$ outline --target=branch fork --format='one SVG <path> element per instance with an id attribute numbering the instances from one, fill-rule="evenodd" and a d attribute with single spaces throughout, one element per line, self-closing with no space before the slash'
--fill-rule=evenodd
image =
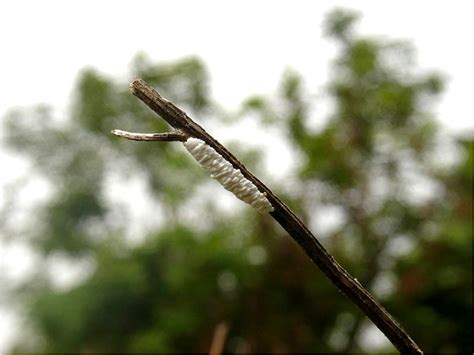
<path id="1" fill-rule="evenodd" d="M 113 130 L 111 134 L 132 140 L 143 141 L 185 141 L 191 137 L 202 140 L 214 149 L 237 169 L 261 191 L 267 197 L 274 209 L 270 214 L 288 233 L 299 245 L 324 274 L 381 330 L 395 347 L 402 353 L 424 354 L 423 352 L 409 335 L 401 326 L 369 292 L 338 263 L 304 224 L 272 191 L 255 176 L 230 152 L 184 112 L 169 101 L 165 99 L 142 79 L 137 78 L 130 85 L 131 92 L 172 126 L 175 130 L 171 132 L 159 133 L 135 133 L 119 130 Z"/>

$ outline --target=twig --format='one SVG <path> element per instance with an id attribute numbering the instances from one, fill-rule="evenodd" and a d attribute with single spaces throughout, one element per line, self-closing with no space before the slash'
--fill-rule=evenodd
<path id="1" fill-rule="evenodd" d="M 115 129 L 110 132 L 117 136 L 129 139 L 129 140 L 142 141 L 185 141 L 188 137 L 184 134 L 178 131 L 174 132 L 156 133 L 134 133 L 121 130 Z"/>
<path id="2" fill-rule="evenodd" d="M 236 168 L 240 170 L 244 176 L 256 185 L 260 191 L 265 193 L 274 208 L 270 214 L 289 234 L 293 238 L 320 269 L 350 300 L 358 306 L 387 337 L 400 352 L 422 354 L 421 350 L 408 334 L 398 323 L 374 298 L 371 294 L 340 265 L 336 261 L 302 222 L 277 196 L 256 177 L 246 169 L 247 168 L 223 146 L 196 123 L 184 112 L 169 101 L 165 99 L 142 79 L 135 79 L 130 85 L 130 91 L 177 130 L 190 137 L 194 137 L 204 141 L 213 148 Z"/>
<path id="3" fill-rule="evenodd" d="M 210 348 L 209 355 L 218 355 L 222 354 L 224 347 L 228 331 L 228 327 L 227 323 L 223 322 L 221 322 L 216 326 Z"/>

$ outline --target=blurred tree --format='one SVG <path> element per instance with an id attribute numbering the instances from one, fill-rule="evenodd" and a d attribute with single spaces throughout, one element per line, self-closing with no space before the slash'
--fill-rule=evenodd
<path id="1" fill-rule="evenodd" d="M 413 335 L 423 343 L 430 344 L 430 349 L 442 353 L 472 352 L 472 208 L 473 184 L 472 175 L 474 152 L 474 143 L 472 139 L 460 139 L 458 141 L 462 156 L 461 160 L 453 170 L 443 170 L 436 173 L 443 188 L 442 193 L 436 203 L 427 205 L 425 212 L 431 216 L 430 220 L 423 221 L 423 231 L 420 235 L 419 246 L 399 259 L 394 271 L 400 277 L 395 291 L 398 297 L 390 300 L 402 322 L 411 322 L 414 327 Z"/>
<path id="2" fill-rule="evenodd" d="M 40 176 L 50 182 L 50 198 L 39 207 L 27 231 L 15 229 L 10 219 L 3 218 L 2 229 L 14 238 L 26 237 L 43 258 L 31 280 L 10 291 L 26 309 L 27 319 L 36 337 L 23 335 L 11 351 L 78 352 L 171 352 L 208 351 L 215 327 L 224 320 L 231 327 L 225 350 L 232 352 L 299 352 L 364 351 L 363 332 L 368 326 L 362 314 L 330 284 L 290 239 L 266 216 L 261 216 L 244 206 L 227 213 L 215 196 L 222 190 L 190 161 L 178 144 L 147 144 L 118 140 L 109 134 L 110 129 L 132 127 L 136 131 L 166 131 L 165 124 L 125 90 L 126 86 L 87 68 L 79 75 L 69 120 L 57 123 L 46 107 L 9 113 L 4 120 L 7 147 L 28 157 L 34 164 L 33 180 Z M 436 161 L 438 129 L 428 111 L 430 100 L 442 91 L 443 81 L 437 74 L 417 75 L 409 45 L 356 36 L 353 29 L 357 14 L 337 9 L 327 17 L 326 32 L 341 46 L 328 89 L 334 101 L 334 112 L 320 130 L 310 129 L 311 106 L 301 78 L 294 72 L 286 72 L 276 98 L 252 97 L 243 103 L 242 117 L 252 112 L 261 122 L 285 133 L 298 161 L 291 185 L 299 187 L 290 193 L 287 182 L 271 185 L 299 212 L 346 268 L 383 301 L 425 351 L 470 351 L 472 346 L 472 234 L 472 139 L 460 143 L 467 157 L 443 170 Z M 194 117 L 215 116 L 205 66 L 195 58 L 154 65 L 143 54 L 134 59 L 132 76 L 142 77 Z M 126 184 L 135 178 L 144 181 L 144 195 L 126 195 L 133 207 L 145 211 L 140 199 L 152 200 L 157 225 L 138 240 L 127 237 L 130 218 L 110 197 L 111 180 Z M 69 288 L 58 287 L 47 265 L 56 256 L 66 256 L 72 264 L 87 261 L 91 268 L 90 276 Z M 260 165 L 261 154 L 238 146 L 237 154 L 250 168 Z M 321 217 L 330 212 L 339 216 L 337 225 L 320 231 Z M 13 206 L 4 206 L 3 213 L 8 216 Z M 394 349 L 388 344 L 377 351 Z M 265 170 L 258 173 L 265 181 Z"/>

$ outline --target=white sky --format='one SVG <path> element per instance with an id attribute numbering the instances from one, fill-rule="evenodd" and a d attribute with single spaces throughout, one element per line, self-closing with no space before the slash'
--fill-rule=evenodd
<path id="1" fill-rule="evenodd" d="M 360 29 L 362 33 L 381 35 L 396 39 L 412 39 L 417 49 L 420 67 L 442 70 L 448 77 L 448 88 L 437 108 L 440 120 L 451 129 L 458 131 L 468 126 L 473 117 L 473 106 L 466 104 L 472 96 L 469 80 L 473 79 L 472 35 L 474 31 L 472 16 L 473 3 L 468 1 L 297 1 L 91 1 L 15 1 L 0 2 L 0 115 L 13 106 L 47 102 L 60 109 L 65 107 L 78 69 L 88 65 L 93 66 L 106 73 L 117 75 L 125 75 L 131 59 L 138 51 L 144 51 L 154 60 L 173 59 L 195 53 L 206 62 L 211 74 L 213 94 L 220 104 L 232 108 L 248 95 L 254 93 L 270 93 L 276 86 L 284 69 L 290 66 L 305 75 L 310 90 L 316 92 L 327 80 L 328 59 L 334 54 L 334 46 L 322 37 L 321 23 L 325 13 L 337 5 L 356 9 L 363 13 Z"/>
<path id="2" fill-rule="evenodd" d="M 472 85 L 474 60 L 472 43 L 474 3 L 469 1 L 297 1 L 183 1 L 94 1 L 90 0 L 74 1 L 16 1 L 0 1 L 0 117 L 11 107 L 46 102 L 63 113 L 78 70 L 86 66 L 92 66 L 105 73 L 117 76 L 126 75 L 131 58 L 139 51 L 144 51 L 155 61 L 177 59 L 186 55 L 199 55 L 209 67 L 214 98 L 226 108 L 235 108 L 248 94 L 270 94 L 276 87 L 285 68 L 291 67 L 303 75 L 311 92 L 319 94 L 328 77 L 328 62 L 335 52 L 334 46 L 322 36 L 321 24 L 325 14 L 337 5 L 361 11 L 363 15 L 359 28 L 362 34 L 379 35 L 394 39 L 410 39 L 416 47 L 419 66 L 424 69 L 440 69 L 448 78 L 448 87 L 435 110 L 440 121 L 452 132 L 460 132 L 473 127 Z M 9 312 L 2 310 L 0 317 L 0 354 L 5 350 L 6 339 L 13 319 Z M 0 183 L 5 182 L 15 168 L 7 154 L 0 152 Z"/>

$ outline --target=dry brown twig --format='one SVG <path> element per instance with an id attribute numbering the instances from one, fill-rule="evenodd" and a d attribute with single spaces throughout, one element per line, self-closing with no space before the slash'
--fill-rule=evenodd
<path id="1" fill-rule="evenodd" d="M 213 337 L 210 348 L 209 355 L 219 355 L 223 352 L 226 339 L 228 333 L 229 327 L 226 322 L 220 322 L 222 323 L 218 323 L 214 331 Z"/>
<path id="2" fill-rule="evenodd" d="M 185 141 L 189 136 L 202 140 L 228 161 L 256 186 L 260 192 L 265 193 L 275 210 L 269 213 L 288 233 L 300 246 L 325 275 L 354 303 L 361 309 L 364 313 L 386 336 L 395 347 L 402 353 L 412 353 L 419 354 L 423 353 L 416 343 L 400 325 L 370 293 L 340 265 L 336 261 L 297 216 L 266 186 L 256 177 L 236 158 L 222 145 L 189 117 L 186 113 L 164 98 L 154 89 L 141 79 L 135 79 L 130 85 L 130 91 L 175 129 L 175 132 L 144 134 L 127 132 L 113 129 L 112 134 L 130 139 L 146 141 Z"/>

